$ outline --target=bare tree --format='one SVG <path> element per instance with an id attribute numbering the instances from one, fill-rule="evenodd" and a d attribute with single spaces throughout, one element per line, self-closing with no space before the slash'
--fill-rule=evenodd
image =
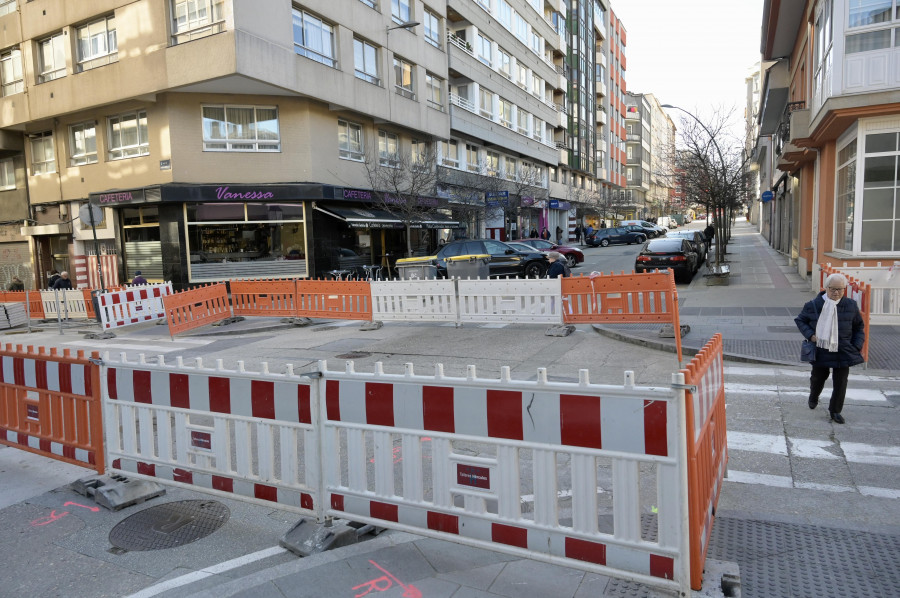
<path id="1" fill-rule="evenodd" d="M 712 215 L 715 232 L 715 264 L 717 268 L 724 262 L 731 231 L 731 225 L 735 211 L 747 200 L 746 158 L 742 141 L 729 133 L 730 115 L 720 111 L 705 123 L 690 113 L 691 118 L 682 118 L 682 127 L 679 132 L 680 144 L 683 152 L 679 153 L 680 166 L 684 171 L 684 194 L 695 198 L 706 207 L 707 213 Z"/>
<path id="2" fill-rule="evenodd" d="M 422 143 L 423 150 L 419 153 L 403 154 L 399 153 L 385 154 L 379 152 L 375 155 L 367 154 L 365 164 L 367 178 L 377 204 L 394 215 L 402 222 L 406 230 L 407 255 L 412 255 L 412 229 L 421 226 L 421 222 L 429 217 L 439 205 L 440 201 L 436 198 L 437 172 L 434 151 Z"/>

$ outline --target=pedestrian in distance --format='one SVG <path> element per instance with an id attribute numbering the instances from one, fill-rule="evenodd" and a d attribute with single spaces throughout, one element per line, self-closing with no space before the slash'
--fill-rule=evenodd
<path id="1" fill-rule="evenodd" d="M 133 286 L 142 285 L 147 285 L 148 281 L 142 275 L 141 270 L 137 270 L 133 279 L 131 283 Z"/>
<path id="2" fill-rule="evenodd" d="M 576 225 L 574 233 L 575 233 L 575 239 L 577 243 L 582 244 L 583 238 L 583 230 L 581 225 L 580 223 Z"/>
<path id="3" fill-rule="evenodd" d="M 12 280 L 8 286 L 7 291 L 23 291 L 25 290 L 23 281 L 17 277 L 13 277 Z"/>
<path id="4" fill-rule="evenodd" d="M 556 230 L 556 243 L 561 245 L 562 241 L 563 233 L 563 229 L 557 225 Z"/>
<path id="5" fill-rule="evenodd" d="M 541 233 L 540 237 L 545 240 L 549 240 L 550 239 L 550 235 L 549 231 L 547 227 L 544 227 Z"/>
<path id="6" fill-rule="evenodd" d="M 60 277 L 60 275 L 56 269 L 52 269 L 49 274 L 48 285 L 47 289 L 53 289 L 55 283 Z"/>
<path id="7" fill-rule="evenodd" d="M 570 271 L 566 262 L 562 258 L 562 254 L 556 251 L 550 251 L 548 254 L 548 259 L 550 263 L 547 273 L 547 277 L 550 278 L 566 277 L 570 276 Z"/>
<path id="8" fill-rule="evenodd" d="M 710 244 L 715 236 L 716 232 L 715 228 L 710 222 L 705 228 L 703 232 L 708 244 Z"/>
<path id="9" fill-rule="evenodd" d="M 536 228 L 532 227 L 529 233 L 529 238 L 538 238 L 538 232 Z"/>
<path id="10" fill-rule="evenodd" d="M 68 272 L 64 271 L 59 273 L 59 276 L 51 286 L 52 289 L 61 290 L 69 290 L 73 288 L 71 280 L 69 278 Z"/>
<path id="11" fill-rule="evenodd" d="M 850 367 L 864 362 L 861 352 L 865 339 L 864 322 L 856 302 L 845 295 L 845 290 L 848 284 L 847 277 L 836 272 L 825 279 L 824 288 L 812 301 L 807 302 L 795 320 L 797 326 L 803 336 L 816 344 L 815 355 L 811 363 L 810 391 L 808 399 L 809 409 L 815 409 L 829 373 L 832 377 L 832 392 L 828 409 L 831 420 L 842 425 L 845 421 L 841 413 L 846 393 Z"/>

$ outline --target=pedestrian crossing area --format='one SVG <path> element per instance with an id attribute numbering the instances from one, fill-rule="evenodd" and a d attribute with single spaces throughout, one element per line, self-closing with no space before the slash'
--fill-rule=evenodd
<path id="1" fill-rule="evenodd" d="M 869 376 L 863 369 L 851 375 L 843 413 L 849 422 L 844 427 L 833 424 L 827 419 L 827 404 L 831 388 L 829 383 L 820 397 L 820 407 L 814 411 L 807 408 L 809 371 L 807 367 L 771 367 L 725 366 L 725 381 L 729 460 L 726 484 L 749 484 L 840 493 L 850 492 L 873 497 L 900 498 L 900 451 L 894 431 L 900 397 L 900 377 Z"/>

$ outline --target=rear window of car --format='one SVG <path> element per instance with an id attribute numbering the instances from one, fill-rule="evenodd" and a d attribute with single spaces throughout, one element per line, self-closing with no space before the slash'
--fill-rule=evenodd
<path id="1" fill-rule="evenodd" d="M 682 248 L 683 240 L 679 238 L 667 238 L 665 239 L 658 239 L 649 241 L 647 248 L 649 251 L 658 252 L 674 252 L 681 251 Z"/>

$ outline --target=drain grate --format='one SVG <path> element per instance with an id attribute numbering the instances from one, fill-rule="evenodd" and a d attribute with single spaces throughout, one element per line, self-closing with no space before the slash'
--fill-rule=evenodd
<path id="1" fill-rule="evenodd" d="M 352 351 L 347 353 L 336 355 L 335 358 L 340 359 L 360 359 L 370 357 L 371 353 L 359 351 Z"/>
<path id="2" fill-rule="evenodd" d="M 186 545 L 211 534 L 223 525 L 230 518 L 230 511 L 224 504 L 209 500 L 187 500 L 163 504 L 145 509 L 121 521 L 110 531 L 109 542 L 120 551 L 143 551 L 165 549 Z"/>

